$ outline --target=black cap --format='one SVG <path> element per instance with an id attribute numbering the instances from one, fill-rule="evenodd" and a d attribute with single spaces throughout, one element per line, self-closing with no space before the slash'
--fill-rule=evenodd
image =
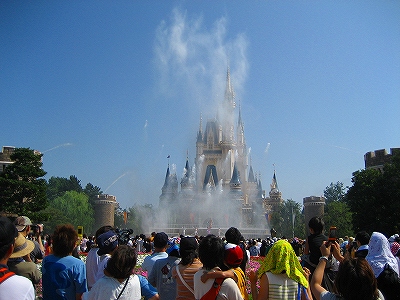
<path id="1" fill-rule="evenodd" d="M 161 233 L 157 233 L 154 238 L 154 247 L 158 248 L 162 248 L 166 246 L 168 242 L 168 237 L 166 233 L 164 232 L 159 232 Z"/>

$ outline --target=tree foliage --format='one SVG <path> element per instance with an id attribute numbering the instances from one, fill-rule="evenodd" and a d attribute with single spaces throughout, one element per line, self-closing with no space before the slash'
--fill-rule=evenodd
<path id="1" fill-rule="evenodd" d="M 47 207 L 46 186 L 46 181 L 42 178 L 46 173 L 42 168 L 42 154 L 38 153 L 31 149 L 27 148 L 16 148 L 14 152 L 10 156 L 13 163 L 6 167 L 6 168 L 0 175 L 0 211 L 22 215 L 27 215 L 34 219 L 35 219 L 35 213 Z"/>
<path id="2" fill-rule="evenodd" d="M 102 194 L 101 188 L 90 183 L 88 183 L 85 187 L 83 191 L 89 198 L 89 202 L 93 207 L 94 203 L 94 202 L 97 198 L 97 196 Z"/>
<path id="3" fill-rule="evenodd" d="M 68 191 L 75 191 L 79 193 L 83 192 L 83 190 L 80 181 L 76 176 L 72 175 L 68 178 L 58 177 L 54 177 L 54 176 L 49 179 L 47 187 L 47 194 L 48 198 L 50 201 L 58 197 L 63 196 L 64 193 Z"/>
<path id="4" fill-rule="evenodd" d="M 345 201 L 346 195 L 346 190 L 342 182 L 338 182 L 336 183 L 332 183 L 324 189 L 324 196 L 326 200 L 325 212 L 324 216 L 325 228 L 326 232 L 332 226 L 337 227 L 337 232 L 338 236 L 349 236 L 354 235 L 353 227 L 352 222 L 352 214 L 348 205 Z"/>
<path id="5" fill-rule="evenodd" d="M 382 172 L 377 169 L 367 169 L 354 172 L 352 179 L 353 185 L 349 189 L 346 196 L 346 201 L 353 213 L 353 224 L 355 231 L 365 230 L 368 232 L 378 231 L 388 236 L 400 231 L 400 220 L 398 216 L 400 215 L 400 153 L 392 156 L 391 162 L 385 165 Z"/>
<path id="6" fill-rule="evenodd" d="M 44 223 L 46 228 L 54 229 L 57 225 L 65 223 L 69 223 L 75 226 L 75 227 L 80 225 L 84 227 L 85 232 L 91 232 L 93 227 L 94 219 L 94 213 L 92 208 L 89 203 L 88 196 L 82 192 L 80 194 L 76 191 L 66 191 L 63 195 L 58 197 L 51 201 L 47 212 L 52 214 L 52 218 L 48 221 Z"/>
<path id="7" fill-rule="evenodd" d="M 294 236 L 303 238 L 305 235 L 305 228 L 304 217 L 301 212 L 301 207 L 300 203 L 296 202 L 289 198 L 280 205 L 278 211 L 273 212 L 271 218 L 271 227 L 277 231 L 277 236 L 284 236 L 287 238 L 293 237 L 294 232 Z M 294 227 L 293 224 L 293 219 L 294 221 Z"/>
<path id="8" fill-rule="evenodd" d="M 339 182 L 334 183 L 332 182 L 329 186 L 325 188 L 324 192 L 325 202 L 327 205 L 335 201 L 344 201 L 344 199 L 346 195 L 346 189 L 348 189 L 344 187 L 343 183 L 338 181 Z"/>
<path id="9" fill-rule="evenodd" d="M 354 234 L 353 226 L 352 221 L 352 214 L 349 207 L 345 202 L 338 201 L 334 201 L 326 205 L 325 213 L 324 218 L 325 226 L 325 230 L 328 231 L 331 226 L 337 227 L 337 235 L 341 237 L 348 236 L 353 236 Z"/>

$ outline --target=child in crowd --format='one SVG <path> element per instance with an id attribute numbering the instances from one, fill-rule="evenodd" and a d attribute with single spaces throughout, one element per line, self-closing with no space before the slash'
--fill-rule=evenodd
<path id="1" fill-rule="evenodd" d="M 243 252 L 241 248 L 237 245 L 228 242 L 225 246 L 224 258 L 224 262 L 228 269 L 219 271 L 212 271 L 204 273 L 201 277 L 202 282 L 205 283 L 208 279 L 213 278 L 211 279 L 220 278 L 232 278 L 237 284 L 242 295 L 243 299 L 248 300 L 248 295 L 246 290 L 246 286 L 245 275 L 243 271 L 240 267 L 241 263 L 243 259 Z"/>

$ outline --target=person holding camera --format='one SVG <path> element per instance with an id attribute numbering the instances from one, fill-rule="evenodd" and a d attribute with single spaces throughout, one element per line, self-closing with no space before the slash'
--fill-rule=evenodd
<path id="1" fill-rule="evenodd" d="M 45 250 L 42 242 L 41 235 L 43 231 L 43 224 L 33 225 L 30 219 L 26 216 L 19 216 L 14 222 L 17 229 L 25 238 L 27 238 L 32 229 L 34 232 L 34 237 L 37 239 L 31 241 L 36 245 L 32 251 L 29 256 L 31 261 L 35 263 L 41 263 L 45 255 Z"/>

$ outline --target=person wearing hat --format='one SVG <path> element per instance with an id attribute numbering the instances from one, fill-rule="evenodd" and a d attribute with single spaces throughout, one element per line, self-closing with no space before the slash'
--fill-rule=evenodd
<path id="1" fill-rule="evenodd" d="M 155 261 L 151 271 L 148 275 L 148 279 L 150 284 L 156 288 L 161 299 L 176 299 L 176 280 L 172 276 L 172 268 L 176 266 L 180 261 L 180 257 L 179 248 L 177 244 L 172 244 L 166 251 L 168 258 L 159 259 Z"/>
<path id="2" fill-rule="evenodd" d="M 246 282 L 245 275 L 243 271 L 240 267 L 241 263 L 243 259 L 243 252 L 240 246 L 230 243 L 225 244 L 224 259 L 224 263 L 227 268 L 221 268 L 224 270 L 218 271 L 214 270 L 210 272 L 204 273 L 201 277 L 202 282 L 205 283 L 208 279 L 223 278 L 232 278 L 237 284 L 242 295 L 243 299 L 248 299 L 248 294 L 246 288 Z"/>
<path id="3" fill-rule="evenodd" d="M 78 258 L 71 256 L 78 240 L 78 233 L 71 224 L 66 224 L 57 226 L 52 236 L 53 238 L 53 253 L 43 258 L 42 268 L 43 300 L 72 300 L 81 299 L 83 293 L 87 291 L 86 272 L 86 267 L 84 262 Z"/>
<path id="4" fill-rule="evenodd" d="M 143 270 L 148 272 L 148 276 L 150 274 L 153 266 L 156 260 L 169 257 L 166 251 L 168 244 L 168 237 L 166 233 L 162 232 L 159 233 L 155 234 L 153 241 L 154 247 L 154 251 L 151 255 L 146 257 L 143 262 L 142 264 L 142 268 Z"/>
<path id="5" fill-rule="evenodd" d="M 15 244 L 15 240 L 18 236 L 18 232 L 14 224 L 6 217 L 0 217 L 0 299 L 17 300 L 35 300 L 35 291 L 31 281 L 25 277 L 17 275 L 9 270 L 7 264 L 10 257 L 14 251 Z"/>
<path id="6" fill-rule="evenodd" d="M 108 260 L 110 259 L 113 252 L 118 246 L 118 237 L 115 231 L 111 230 L 109 230 L 98 236 L 96 241 L 99 249 L 97 251 L 98 256 L 100 256 L 100 259 L 96 276 L 95 281 L 96 282 L 101 278 L 104 276 L 104 270 L 107 265 Z"/>
<path id="7" fill-rule="evenodd" d="M 18 236 L 15 242 L 14 250 L 10 257 L 7 264 L 10 271 L 14 272 L 15 274 L 23 276 L 31 280 L 34 285 L 39 283 L 39 282 L 42 277 L 41 271 L 37 268 L 36 264 L 31 261 L 27 260 L 34 247 L 34 243 L 26 238 L 20 233 L 18 233 Z"/>
<path id="8" fill-rule="evenodd" d="M 182 300 L 186 299 L 190 299 L 195 300 L 194 293 L 194 274 L 203 266 L 198 257 L 198 243 L 196 237 L 182 237 L 180 241 L 180 250 L 181 260 L 179 264 L 175 266 L 172 270 L 172 276 L 176 281 L 177 286 L 176 299 Z"/>
<path id="9" fill-rule="evenodd" d="M 44 257 L 45 255 L 45 250 L 42 242 L 41 235 L 43 229 L 42 225 L 37 225 L 37 229 L 34 233 L 35 237 L 36 237 L 37 241 L 33 240 L 34 246 L 34 248 L 30 254 L 30 260 L 35 263 L 40 263 Z M 27 238 L 32 228 L 31 226 L 33 225 L 30 219 L 26 216 L 18 216 L 14 222 L 14 223 L 18 231 L 19 232 L 26 238 Z"/>
<path id="10" fill-rule="evenodd" d="M 86 260 L 86 271 L 87 273 L 86 275 L 88 287 L 89 291 L 91 288 L 95 283 L 97 279 L 97 276 L 98 266 L 100 262 L 100 256 L 96 253 L 99 249 L 97 244 L 97 240 L 99 236 L 107 231 L 112 230 L 114 230 L 112 226 L 106 225 L 108 226 L 103 226 L 98 229 L 95 234 L 95 238 L 94 240 L 95 242 L 90 249 L 87 255 Z"/>

